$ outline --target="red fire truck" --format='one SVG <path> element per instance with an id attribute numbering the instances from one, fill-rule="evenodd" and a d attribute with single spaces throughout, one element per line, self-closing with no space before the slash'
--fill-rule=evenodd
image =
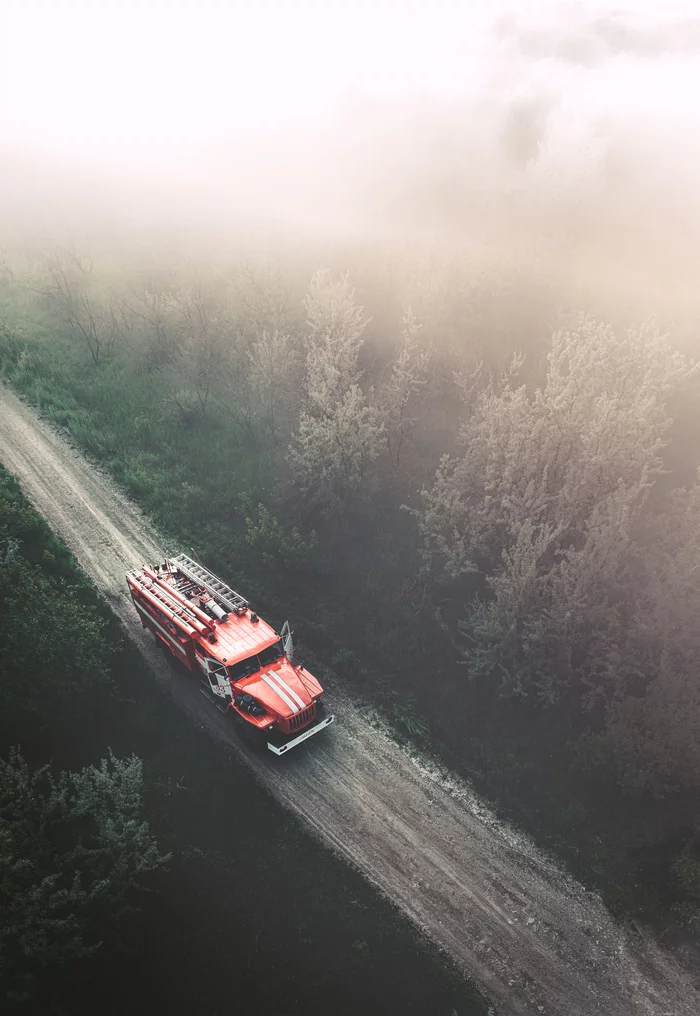
<path id="1" fill-rule="evenodd" d="M 208 695 L 247 732 L 265 741 L 272 752 L 280 756 L 334 722 L 334 715 L 325 713 L 322 702 L 323 688 L 312 674 L 294 662 L 292 635 L 287 621 L 279 634 L 253 611 L 248 602 L 198 561 L 182 554 L 154 566 L 147 565 L 126 575 L 133 602 L 143 624 L 172 656 L 200 678 Z"/>

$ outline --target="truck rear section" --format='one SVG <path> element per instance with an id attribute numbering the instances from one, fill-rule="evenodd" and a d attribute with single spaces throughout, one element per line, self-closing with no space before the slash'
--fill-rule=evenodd
<path id="1" fill-rule="evenodd" d="M 252 610 L 248 602 L 199 562 L 181 554 L 154 566 L 146 565 L 126 576 L 133 603 L 144 625 L 171 655 L 200 679 L 207 694 L 249 734 L 257 733 L 273 753 L 280 756 L 334 723 L 334 715 L 323 715 L 323 689 L 313 675 L 294 661 L 292 634 L 287 622 L 279 634 Z"/>

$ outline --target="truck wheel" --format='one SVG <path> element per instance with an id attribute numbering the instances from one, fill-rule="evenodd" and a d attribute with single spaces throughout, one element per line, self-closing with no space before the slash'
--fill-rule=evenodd
<path id="1" fill-rule="evenodd" d="M 188 669 L 185 665 L 163 642 L 157 635 L 156 638 L 161 652 L 170 667 L 178 673 L 189 673 Z"/>
<path id="2" fill-rule="evenodd" d="M 261 752 L 266 746 L 265 732 L 254 727 L 243 719 L 234 709 L 229 710 L 230 715 L 231 713 L 236 730 L 241 741 L 251 752 Z"/>

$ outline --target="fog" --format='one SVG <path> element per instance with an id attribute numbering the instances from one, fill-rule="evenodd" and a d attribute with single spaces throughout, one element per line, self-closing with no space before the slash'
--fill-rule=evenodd
<path id="1" fill-rule="evenodd" d="M 502 6 L 479 18 L 457 3 L 360 3 L 350 11 L 313 2 L 256 4 L 254 13 L 240 5 L 123 5 L 116 16 L 74 0 L 61 10 L 44 3 L 21 5 L 10 14 L 9 51 L 0 74 L 6 101 L 0 113 L 3 152 L 0 170 L 0 203 L 5 246 L 24 240 L 43 245 L 67 241 L 128 251 L 135 244 L 193 252 L 310 244 L 324 251 L 361 247 L 378 257 L 465 254 L 520 263 L 568 286 L 623 302 L 632 313 L 688 320 L 695 314 L 700 204 L 700 137 L 696 97 L 700 90 L 700 21 L 687 6 L 645 3 L 612 9 L 596 4 Z"/>

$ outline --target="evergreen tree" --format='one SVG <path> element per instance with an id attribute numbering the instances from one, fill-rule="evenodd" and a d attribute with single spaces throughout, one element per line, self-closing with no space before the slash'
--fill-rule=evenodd
<path id="1" fill-rule="evenodd" d="M 20 1001 L 36 995 L 46 974 L 94 953 L 106 932 L 113 929 L 148 874 L 169 860 L 160 854 L 147 823 L 141 817 L 142 768 L 139 758 L 118 759 L 111 754 L 98 765 L 75 772 L 53 773 L 48 765 L 32 772 L 17 748 L 6 759 L 0 758 L 0 981 L 8 997 Z"/>

